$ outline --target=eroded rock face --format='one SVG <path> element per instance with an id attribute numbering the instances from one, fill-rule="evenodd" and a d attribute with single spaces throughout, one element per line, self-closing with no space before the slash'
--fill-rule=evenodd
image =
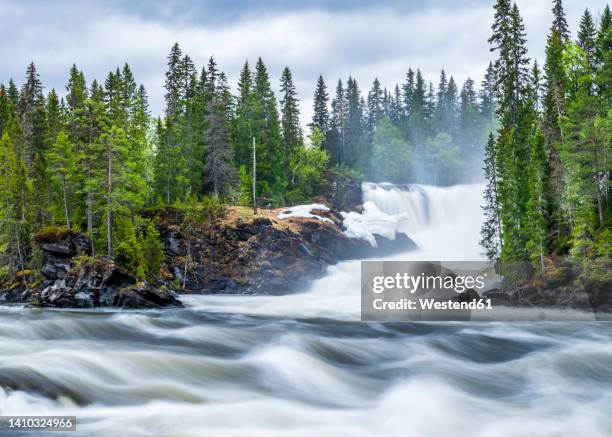
<path id="1" fill-rule="evenodd" d="M 274 214 L 258 217 L 251 221 L 239 221 L 220 224 L 198 230 L 194 238 L 187 240 L 181 232 L 179 221 L 159 220 L 159 229 L 166 253 L 165 268 L 169 281 L 178 281 L 182 291 L 196 293 L 254 293 L 279 294 L 303 289 L 307 281 L 324 275 L 328 266 L 341 260 L 362 258 L 375 255 L 383 255 L 417 247 L 407 236 L 400 235 L 393 241 L 381 238 L 378 250 L 365 241 L 347 238 L 343 233 L 341 216 L 332 210 L 312 212 L 325 217 L 330 221 L 298 217 L 281 220 L 274 219 Z"/>
<path id="2" fill-rule="evenodd" d="M 136 278 L 109 258 L 103 257 L 94 258 L 90 256 L 91 243 L 84 235 L 71 231 L 60 230 L 56 231 L 47 231 L 36 236 L 33 241 L 39 248 L 42 254 L 42 266 L 40 270 L 44 280 L 28 282 L 23 281 L 16 286 L 0 294 L 2 301 L 24 303 L 35 306 L 69 308 L 117 307 L 126 308 L 151 308 L 182 305 L 174 293 L 147 283 L 138 283 Z"/>
<path id="3" fill-rule="evenodd" d="M 90 308 L 99 307 L 144 308 L 151 308 L 181 305 L 173 292 L 164 291 L 145 283 L 137 283 L 135 278 L 108 258 L 101 258 L 84 260 L 73 266 L 65 278 L 58 278 L 44 288 L 39 294 L 37 305 L 48 307 Z"/>

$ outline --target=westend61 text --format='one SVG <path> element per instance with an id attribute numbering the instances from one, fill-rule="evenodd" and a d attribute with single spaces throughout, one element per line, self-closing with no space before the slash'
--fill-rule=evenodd
<path id="1" fill-rule="evenodd" d="M 415 300 L 406 298 L 393 301 L 386 301 L 380 298 L 373 300 L 373 308 L 376 310 L 437 310 L 489 310 L 493 309 L 491 299 L 485 299 L 473 300 L 469 302 L 459 302 L 451 300 L 439 301 L 432 298 Z"/>

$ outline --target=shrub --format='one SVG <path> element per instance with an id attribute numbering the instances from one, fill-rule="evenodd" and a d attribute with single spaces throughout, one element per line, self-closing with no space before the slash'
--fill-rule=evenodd
<path id="1" fill-rule="evenodd" d="M 43 244 L 56 243 L 64 239 L 68 234 L 68 229 L 64 226 L 59 227 L 57 226 L 49 226 L 40 228 L 32 238 L 33 242 L 37 244 Z"/>

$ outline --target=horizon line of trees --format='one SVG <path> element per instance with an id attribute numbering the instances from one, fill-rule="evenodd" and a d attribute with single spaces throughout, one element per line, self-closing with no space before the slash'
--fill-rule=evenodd
<path id="1" fill-rule="evenodd" d="M 540 273 L 546 272 L 550 255 L 569 255 L 587 269 L 594 258 L 608 262 L 612 253 L 611 204 L 609 185 L 610 171 L 610 143 L 612 132 L 611 86 L 612 82 L 612 34 L 610 9 L 608 4 L 597 22 L 587 8 L 582 15 L 576 37 L 572 40 L 561 0 L 553 0 L 553 21 L 547 38 L 545 63 L 542 69 L 528 58 L 524 26 L 517 5 L 509 0 L 496 0 L 495 17 L 489 42 L 496 57 L 494 64 L 498 130 L 490 135 L 486 146 L 484 169 L 487 180 L 481 243 L 490 259 L 498 259 L 507 264 L 529 260 Z"/>

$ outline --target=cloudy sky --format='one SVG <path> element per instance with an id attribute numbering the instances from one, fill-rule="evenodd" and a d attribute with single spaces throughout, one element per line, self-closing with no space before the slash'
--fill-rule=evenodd
<path id="1" fill-rule="evenodd" d="M 69 68 L 74 61 L 83 70 L 88 81 L 94 78 L 103 79 L 108 70 L 126 62 L 130 64 L 138 81 L 144 83 L 150 95 L 153 114 L 163 112 L 163 86 L 166 55 L 176 40 L 200 67 L 213 54 L 221 69 L 227 73 L 233 86 L 244 60 L 254 61 L 261 55 L 267 65 L 276 89 L 281 70 L 286 64 L 292 69 L 302 104 L 303 125 L 310 119 L 314 84 L 319 74 L 323 75 L 332 92 L 338 77 L 355 76 L 363 92 L 377 76 L 389 89 L 403 80 L 408 67 L 418 68 L 436 84 L 441 67 L 462 83 L 469 75 L 479 82 L 490 58 L 487 42 L 492 15 L 493 0 L 359 0 L 299 1 L 293 0 L 171 1 L 122 0 L 94 1 L 0 0 L 0 35 L 4 42 L 0 48 L 0 82 L 7 82 L 12 76 L 18 84 L 22 83 L 26 65 L 33 60 L 47 89 L 54 88 L 63 94 Z M 525 21 L 531 56 L 542 59 L 546 35 L 551 19 L 551 0 L 516 0 Z M 586 5 L 597 15 L 605 6 L 606 0 L 564 0 L 567 17 L 573 32 Z"/>

